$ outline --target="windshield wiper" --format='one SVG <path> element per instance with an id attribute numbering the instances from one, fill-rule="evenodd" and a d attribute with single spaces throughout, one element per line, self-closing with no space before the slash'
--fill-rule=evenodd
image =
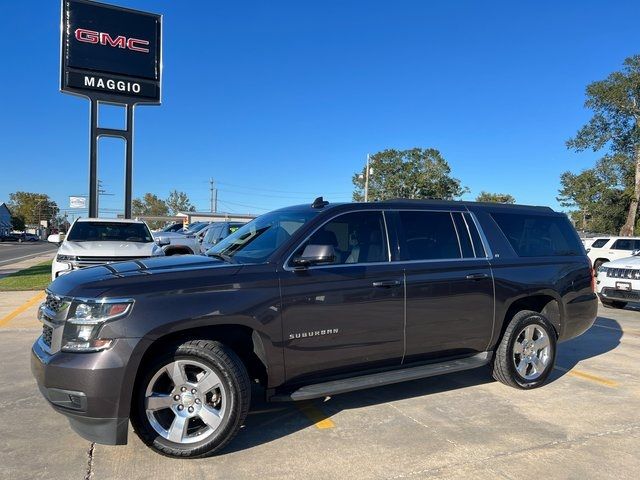
<path id="1" fill-rule="evenodd" d="M 232 257 L 226 254 L 216 252 L 216 253 L 207 254 L 207 256 L 220 259 L 228 263 L 235 263 L 232 258 Z"/>

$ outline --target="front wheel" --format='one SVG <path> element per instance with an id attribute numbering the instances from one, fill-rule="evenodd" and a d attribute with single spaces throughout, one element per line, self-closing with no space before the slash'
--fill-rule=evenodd
<path id="1" fill-rule="evenodd" d="M 137 384 L 131 420 L 136 432 L 147 445 L 162 454 L 173 457 L 205 457 L 211 455 L 224 446 L 238 431 L 247 414 L 250 402 L 250 381 L 244 365 L 231 349 L 218 342 L 207 340 L 191 340 L 180 345 L 149 366 Z"/>
<path id="2" fill-rule="evenodd" d="M 497 349 L 493 364 L 493 375 L 496 380 L 513 387 L 523 389 L 530 389 L 539 387 L 544 384 L 554 367 L 556 352 L 556 336 L 553 327 L 544 315 L 533 311 L 521 311 L 514 316 L 509 324 Z"/>

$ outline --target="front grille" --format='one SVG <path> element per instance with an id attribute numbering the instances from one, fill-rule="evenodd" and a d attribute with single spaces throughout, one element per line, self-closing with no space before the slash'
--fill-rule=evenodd
<path id="1" fill-rule="evenodd" d="M 633 279 L 637 280 L 640 279 L 640 269 L 613 268 L 607 268 L 607 277 L 614 278 L 629 279 Z"/>
<path id="2" fill-rule="evenodd" d="M 45 303 L 46 307 L 53 311 L 53 312 L 57 312 L 62 308 L 63 304 L 63 302 L 61 298 L 54 295 L 50 293 L 48 293 L 46 297 Z"/>
<path id="3" fill-rule="evenodd" d="M 44 344 L 51 348 L 53 330 L 52 328 L 46 325 L 43 325 L 42 333 L 42 337 Z"/>
<path id="4" fill-rule="evenodd" d="M 632 301 L 640 301 L 640 291 L 627 291 L 610 288 L 604 288 L 602 293 L 605 297 L 609 297 L 617 299 L 622 299 Z"/>

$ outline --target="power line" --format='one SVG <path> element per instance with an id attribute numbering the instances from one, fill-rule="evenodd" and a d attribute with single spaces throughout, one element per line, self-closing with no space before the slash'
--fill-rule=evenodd
<path id="1" fill-rule="evenodd" d="M 256 190 L 268 192 L 281 193 L 290 194 L 311 195 L 309 196 L 317 195 L 317 192 L 309 192 L 280 190 L 272 189 L 268 189 L 260 187 L 249 187 L 230 183 L 217 181 L 218 185 L 225 185 L 238 188 L 250 190 Z M 322 192 L 326 195 L 350 195 L 352 192 Z"/>

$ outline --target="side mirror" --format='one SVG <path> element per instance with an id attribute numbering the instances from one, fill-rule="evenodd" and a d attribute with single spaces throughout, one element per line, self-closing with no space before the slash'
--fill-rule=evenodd
<path id="1" fill-rule="evenodd" d="M 159 246 L 161 247 L 166 246 L 170 244 L 170 240 L 168 238 L 164 237 L 160 237 L 155 239 L 155 243 Z"/>
<path id="2" fill-rule="evenodd" d="M 293 264 L 297 267 L 305 268 L 313 265 L 330 264 L 335 262 L 336 258 L 334 247 L 331 245 L 307 245 L 301 255 L 293 259 Z"/>
<path id="3" fill-rule="evenodd" d="M 59 234 L 52 234 L 48 236 L 47 241 L 51 243 L 61 244 L 64 240 L 66 234 L 62 234 L 58 233 Z"/>

